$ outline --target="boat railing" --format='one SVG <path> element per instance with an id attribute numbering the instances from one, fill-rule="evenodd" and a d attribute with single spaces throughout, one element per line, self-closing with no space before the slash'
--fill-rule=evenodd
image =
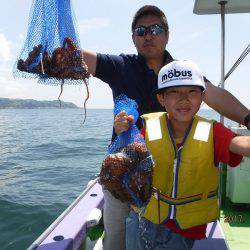
<path id="1" fill-rule="evenodd" d="M 87 187 L 75 200 L 57 219 L 42 233 L 43 234 L 38 237 L 27 249 L 28 250 L 33 250 L 40 246 L 41 244 L 52 232 L 62 221 L 77 205 L 82 199 L 98 182 L 99 178 L 93 179 L 95 180 L 90 181 Z"/>

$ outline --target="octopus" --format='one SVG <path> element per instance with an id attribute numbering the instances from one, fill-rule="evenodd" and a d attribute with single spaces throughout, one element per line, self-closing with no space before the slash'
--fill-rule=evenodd
<path id="1" fill-rule="evenodd" d="M 149 200 L 151 196 L 152 190 L 152 164 L 145 168 L 141 168 L 141 164 L 146 160 L 149 155 L 149 152 L 146 147 L 143 143 L 134 142 L 126 146 L 121 152 L 114 154 L 110 154 L 104 159 L 99 177 L 100 177 L 99 182 L 116 198 L 123 202 L 126 202 L 132 205 L 138 206 L 138 204 L 132 196 L 131 192 L 141 201 L 141 205 L 145 205 Z"/>
<path id="2" fill-rule="evenodd" d="M 18 70 L 30 73 L 37 74 L 43 78 L 49 77 L 59 79 L 57 80 L 62 80 L 61 89 L 58 99 L 59 101 L 63 91 L 64 81 L 65 79 L 76 80 L 83 80 L 86 87 L 87 95 L 84 101 L 84 123 L 86 119 L 86 103 L 89 98 L 89 90 L 87 80 L 90 76 L 87 65 L 84 60 L 83 54 L 69 37 L 66 37 L 63 42 L 63 46 L 55 49 L 51 56 L 47 51 L 43 51 L 43 47 L 41 44 L 34 46 L 32 50 L 28 55 L 27 60 L 19 59 L 17 63 L 17 68 Z M 61 107 L 61 101 L 60 104 Z"/>
<path id="3" fill-rule="evenodd" d="M 63 42 L 63 46 L 55 49 L 50 56 L 47 51 L 43 51 L 43 47 L 41 44 L 34 46 L 32 51 L 28 55 L 27 60 L 19 59 L 17 63 L 17 68 L 21 71 L 25 71 L 29 73 L 45 74 L 49 77 L 53 77 L 58 79 L 62 79 L 83 80 L 89 78 L 88 68 L 83 58 L 83 54 L 69 37 L 66 37 Z"/>

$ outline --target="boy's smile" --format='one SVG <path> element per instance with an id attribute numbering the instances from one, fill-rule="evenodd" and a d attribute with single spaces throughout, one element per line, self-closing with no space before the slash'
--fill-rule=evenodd
<path id="1" fill-rule="evenodd" d="M 162 93 L 157 95 L 157 98 L 160 103 L 166 110 L 169 114 L 169 117 L 172 124 L 176 122 L 181 123 L 185 124 L 189 124 L 191 121 L 193 117 L 198 111 L 200 107 L 202 101 L 203 95 L 203 93 L 200 87 L 196 86 L 180 86 L 176 87 L 171 87 L 167 89 Z"/>

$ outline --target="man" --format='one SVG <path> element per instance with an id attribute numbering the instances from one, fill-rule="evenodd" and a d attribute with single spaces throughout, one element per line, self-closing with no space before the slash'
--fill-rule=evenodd
<path id="1" fill-rule="evenodd" d="M 139 115 L 152 112 L 163 111 L 163 107 L 158 103 L 153 91 L 157 86 L 157 75 L 162 66 L 172 61 L 172 56 L 165 50 L 169 37 L 168 23 L 165 15 L 158 7 L 147 5 L 139 9 L 134 16 L 132 24 L 132 39 L 139 55 L 129 55 L 121 54 L 120 56 L 101 54 L 88 51 L 83 51 L 83 57 L 88 67 L 89 73 L 105 82 L 109 84 L 114 98 L 123 93 L 138 103 L 139 109 Z M 128 206 L 112 197 L 111 194 L 104 190 L 105 205 L 104 208 L 104 222 L 105 230 L 104 249 L 112 250 L 115 249 L 125 249 L 125 219 L 129 210 Z M 240 123 L 244 124 L 244 117 L 246 122 L 250 121 L 249 110 L 227 91 L 216 87 L 207 81 L 206 84 L 206 89 L 204 97 L 206 104 L 228 118 Z"/>

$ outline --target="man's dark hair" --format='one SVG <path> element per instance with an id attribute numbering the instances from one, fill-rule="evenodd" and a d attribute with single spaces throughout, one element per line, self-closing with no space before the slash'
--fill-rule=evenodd
<path id="1" fill-rule="evenodd" d="M 138 21 L 141 17 L 149 15 L 153 15 L 159 17 L 161 21 L 161 23 L 166 32 L 168 32 L 169 29 L 167 19 L 163 11 L 158 8 L 158 7 L 151 5 L 146 5 L 142 7 L 135 13 L 135 14 L 133 18 L 132 25 L 132 32 L 133 32 Z"/>

